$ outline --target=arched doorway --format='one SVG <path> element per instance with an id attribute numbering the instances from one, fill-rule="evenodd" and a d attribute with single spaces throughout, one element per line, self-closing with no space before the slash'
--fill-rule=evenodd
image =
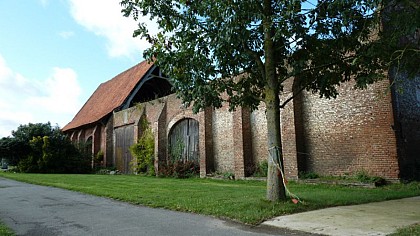
<path id="1" fill-rule="evenodd" d="M 175 160 L 190 161 L 199 162 L 199 125 L 198 121 L 190 118 L 186 118 L 176 123 L 172 128 L 169 134 L 169 157 L 171 160 Z"/>

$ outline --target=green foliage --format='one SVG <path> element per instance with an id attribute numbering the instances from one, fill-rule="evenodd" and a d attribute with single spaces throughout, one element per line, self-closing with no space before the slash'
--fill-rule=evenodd
<path id="1" fill-rule="evenodd" d="M 169 162 L 164 163 L 164 162 L 160 163 L 159 167 L 158 176 L 163 177 L 185 178 L 188 178 L 198 176 L 200 172 L 200 168 L 198 162 L 194 161 L 172 160 L 167 161 Z"/>
<path id="2" fill-rule="evenodd" d="M 317 173 L 313 172 L 310 172 L 300 171 L 298 174 L 299 179 L 316 179 L 320 177 Z"/>
<path id="3" fill-rule="evenodd" d="M 50 123 L 46 123 L 30 124 L 26 125 L 20 125 L 17 130 L 12 132 L 12 137 L 3 138 L 0 142 L 0 157 L 5 158 L 9 157 L 10 165 L 17 165 L 19 171 L 25 172 L 38 173 L 86 173 L 90 171 L 90 157 L 84 153 L 79 151 L 61 131 L 58 127 L 52 127 Z"/>
<path id="4" fill-rule="evenodd" d="M 413 34 L 420 23 L 419 8 L 415 0 L 393 1 L 361 0 L 339 1 L 327 0 L 308 3 L 304 0 L 282 1 L 250 1 L 228 2 L 223 0 L 209 1 L 121 0 L 122 14 L 138 19 L 140 15 L 149 16 L 158 23 L 159 31 L 156 35 L 152 35 L 145 23 L 140 22 L 133 35 L 144 38 L 152 44 L 151 48 L 145 51 L 145 57 L 155 61 L 173 81 L 177 91 L 184 101 L 193 103 L 195 110 L 209 106 L 220 107 L 223 101 L 230 103 L 232 108 L 239 105 L 244 105 L 255 108 L 265 96 L 266 86 L 272 86 L 268 77 L 272 72 L 280 84 L 289 77 L 298 77 L 297 83 L 300 87 L 317 92 L 326 97 L 334 97 L 339 93 L 335 86 L 354 77 L 359 87 L 363 87 L 384 77 L 384 71 L 388 70 L 391 63 L 396 62 L 408 69 L 419 70 L 418 63 L 411 58 L 419 58 L 418 39 L 408 40 L 402 45 L 401 37 Z M 391 30 L 379 30 L 379 25 L 383 19 Z M 244 75 L 239 79 L 233 79 L 240 74 Z M 225 92 L 229 96 L 219 96 Z"/>
<path id="5" fill-rule="evenodd" d="M 25 159 L 31 152 L 30 141 L 35 137 L 41 137 L 48 136 L 52 135 L 55 131 L 59 129 L 58 127 L 52 127 L 49 122 L 47 123 L 38 123 L 34 124 L 30 123 L 26 125 L 20 125 L 16 131 L 12 131 L 12 137 L 5 137 L 0 140 L 0 158 L 5 158 L 9 160 L 9 165 L 16 165 L 21 159 Z"/>
<path id="6" fill-rule="evenodd" d="M 234 173 L 230 172 L 227 172 L 223 173 L 223 178 L 227 179 L 231 179 L 231 180 L 235 179 L 235 177 Z"/>
<path id="7" fill-rule="evenodd" d="M 364 183 L 377 183 L 381 185 L 386 182 L 385 181 L 383 178 L 377 176 L 373 176 L 369 175 L 366 171 L 362 170 L 356 173 L 354 177 L 355 177 L 356 180 L 361 182 Z"/>
<path id="8" fill-rule="evenodd" d="M 3 236 L 15 236 L 15 234 L 9 227 L 4 224 L 5 223 L 0 222 L 0 235 Z"/>
<path id="9" fill-rule="evenodd" d="M 268 167 L 268 163 L 265 159 L 264 161 L 260 161 L 257 165 L 255 169 L 255 171 L 253 175 L 255 177 L 267 177 Z"/>
<path id="10" fill-rule="evenodd" d="M 146 119 L 141 119 L 141 126 L 142 134 L 137 143 L 133 144 L 130 148 L 130 151 L 133 157 L 131 164 L 132 168 L 135 173 L 144 173 L 150 175 L 155 175 L 154 160 L 154 137 L 151 129 L 148 124 Z"/>
<path id="11" fill-rule="evenodd" d="M 294 96 L 306 89 L 327 98 L 335 98 L 338 94 L 337 86 L 354 78 L 359 89 L 385 77 L 387 71 L 394 66 L 403 65 L 405 70 L 419 71 L 418 62 L 419 55 L 418 40 L 414 44 L 409 40 L 405 43 L 399 43 L 400 35 L 414 35 L 419 23 L 419 9 L 416 0 L 392 1 L 368 0 L 355 0 L 339 1 L 333 0 L 311 1 L 301 0 L 279 1 L 256 1 L 252 0 L 232 1 L 221 0 L 183 1 L 151 0 L 121 0 L 123 15 L 138 20 L 140 16 L 149 17 L 157 23 L 158 28 L 149 29 L 145 23 L 140 22 L 133 35 L 144 38 L 151 44 L 150 48 L 144 51 L 144 56 L 159 66 L 166 75 L 170 77 L 177 95 L 196 112 L 210 106 L 219 108 L 226 102 L 232 110 L 239 106 L 245 106 L 256 109 L 261 102 L 265 102 L 267 122 L 269 126 L 267 136 L 270 147 L 281 147 L 280 139 L 280 108 L 285 106 L 291 99 L 279 101 L 284 82 L 289 79 L 294 79 Z M 381 19 L 389 19 L 391 30 L 380 30 Z M 405 11 L 416 16 L 414 21 L 410 15 L 403 19 L 397 16 Z M 271 171 L 268 180 L 277 181 L 276 171 Z M 282 182 L 266 186 L 281 186 Z M 281 152 L 278 160 L 282 160 Z M 274 168 L 270 161 L 270 169 Z M 401 10 L 395 11 L 401 6 Z"/>
<path id="12" fill-rule="evenodd" d="M 183 158 L 183 153 L 185 146 L 185 145 L 184 141 L 182 137 L 178 136 L 175 141 L 174 145 L 171 145 L 170 147 L 170 151 L 169 156 L 171 161 L 175 161 L 182 160 Z"/>
<path id="13" fill-rule="evenodd" d="M 93 165 L 94 163 L 94 169 L 97 169 L 102 167 L 103 165 L 104 158 L 104 154 L 102 150 L 100 150 L 94 157 L 93 162 L 94 160 Z"/>

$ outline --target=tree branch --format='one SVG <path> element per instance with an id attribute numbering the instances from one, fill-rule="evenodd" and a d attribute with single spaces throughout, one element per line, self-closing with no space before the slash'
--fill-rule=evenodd
<path id="1" fill-rule="evenodd" d="M 259 55 L 254 51 L 249 48 L 243 40 L 242 43 L 246 53 L 253 57 L 260 71 L 263 78 L 265 78 L 265 69 L 264 64 L 261 59 Z"/>
<path id="2" fill-rule="evenodd" d="M 287 99 L 279 106 L 281 110 L 282 109 L 287 105 L 287 103 L 291 101 L 292 100 L 304 90 L 307 85 L 305 86 L 303 86 L 296 92 L 293 91 L 292 93 L 293 95 Z"/>

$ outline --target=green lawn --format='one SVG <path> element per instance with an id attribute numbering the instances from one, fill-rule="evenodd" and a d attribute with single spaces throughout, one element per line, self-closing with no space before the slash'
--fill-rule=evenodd
<path id="1" fill-rule="evenodd" d="M 393 199 L 420 195 L 420 183 L 402 184 L 395 184 L 373 189 L 327 185 L 300 184 L 291 182 L 288 188 L 303 200 L 303 204 L 294 205 L 291 201 L 275 203 L 265 201 L 265 182 L 253 181 L 235 181 L 191 178 L 193 179 L 181 179 L 146 177 L 130 175 L 73 175 L 0 173 L 0 176 L 26 182 L 57 187 L 115 199 L 136 204 L 215 216 L 222 218 L 226 218 L 250 224 L 256 224 L 275 216 L 317 209 L 331 206 L 355 204 Z"/>

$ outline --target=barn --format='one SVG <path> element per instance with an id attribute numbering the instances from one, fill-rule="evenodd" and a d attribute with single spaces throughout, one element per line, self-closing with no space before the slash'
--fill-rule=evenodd
<path id="1" fill-rule="evenodd" d="M 141 120 L 146 119 L 150 125 L 155 139 L 155 168 L 159 169 L 159 163 L 164 163 L 178 142 L 182 143 L 182 157 L 188 160 L 196 160 L 200 167 L 200 176 L 204 177 L 215 172 L 234 174 L 237 179 L 252 176 L 258 164 L 268 157 L 267 138 L 267 128 L 263 103 L 255 112 L 243 107 L 230 112 L 227 105 L 217 109 L 209 107 L 195 114 L 179 100 L 173 92 L 171 84 L 158 67 L 150 63 L 144 61 L 101 84 L 71 121 L 62 130 L 75 142 L 86 142 L 93 156 L 100 152 L 104 153 L 102 164 L 108 167 L 112 166 L 124 173 L 131 173 L 130 164 L 132 157 L 128 148 L 137 141 L 142 131 Z M 299 172 L 313 172 L 323 175 L 347 175 L 362 171 L 391 180 L 408 179 L 420 179 L 420 77 L 410 80 L 394 78 L 373 84 L 363 91 L 355 90 L 351 81 L 339 87 L 340 94 L 337 99 L 329 100 L 320 98 L 309 92 L 299 93 L 281 112 L 281 125 L 285 170 L 287 177 L 297 179 Z M 285 100 L 293 95 L 293 80 L 287 81 L 281 99 Z M 396 83 L 404 92 L 396 92 Z"/>

